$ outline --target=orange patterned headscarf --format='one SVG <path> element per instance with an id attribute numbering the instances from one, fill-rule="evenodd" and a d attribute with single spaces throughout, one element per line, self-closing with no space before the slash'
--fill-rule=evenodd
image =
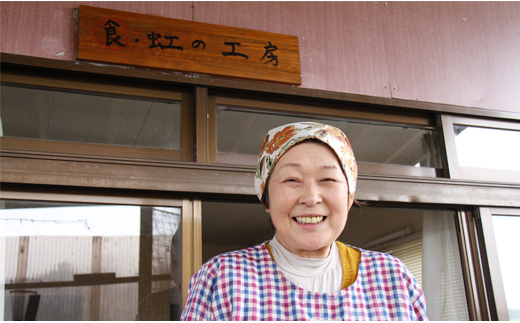
<path id="1" fill-rule="evenodd" d="M 267 134 L 261 147 L 255 179 L 255 188 L 259 199 L 262 200 L 262 198 L 267 180 L 277 162 L 286 151 L 296 144 L 307 139 L 317 139 L 328 145 L 336 154 L 346 177 L 349 188 L 349 207 L 351 207 L 354 199 L 354 194 L 356 190 L 356 186 L 358 169 L 353 152 L 352 148 L 345 134 L 339 129 L 335 127 L 319 123 L 311 122 L 299 122 L 280 126 L 270 130 Z"/>

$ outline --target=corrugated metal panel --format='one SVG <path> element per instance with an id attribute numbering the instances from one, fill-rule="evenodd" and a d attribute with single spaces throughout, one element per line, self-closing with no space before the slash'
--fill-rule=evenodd
<path id="1" fill-rule="evenodd" d="M 41 298 L 37 316 L 37 320 L 50 321 L 65 321 L 88 320 L 89 316 L 89 308 L 88 295 L 89 287 L 85 286 L 80 286 L 76 287 L 46 288 L 36 289 L 37 292 L 41 294 Z"/>
<path id="2" fill-rule="evenodd" d="M 92 252 L 92 237 L 88 236 L 75 237 L 65 236 L 34 236 L 30 238 L 29 255 L 29 260 L 27 274 L 27 278 L 29 282 L 41 282 L 74 281 L 74 274 L 83 274 L 90 273 L 92 264 L 91 258 Z"/>
<path id="3" fill-rule="evenodd" d="M 74 274 L 107 273 L 115 273 L 116 277 L 139 277 L 140 245 L 140 236 L 122 232 L 116 236 L 67 236 L 68 230 L 58 232 L 61 227 L 56 227 L 56 235 L 40 227 L 40 231 L 34 231 L 45 234 L 27 237 L 27 270 L 23 272 L 28 283 L 47 283 L 48 287 L 54 282 L 74 282 Z M 109 320 L 128 321 L 136 319 L 138 308 L 138 282 L 120 284 L 64 287 L 30 288 L 30 290 L 41 295 L 37 319 L 50 321 L 59 320 Z M 154 255 L 153 260 L 154 271 L 158 274 L 170 274 L 172 236 L 179 229 L 181 208 L 154 208 L 154 226 Z M 16 283 L 19 259 L 19 249 L 21 237 L 5 237 L 6 245 L 6 283 Z M 13 320 L 14 295 L 5 290 L 5 320 Z M 96 227 L 88 227 L 89 230 L 104 234 L 117 234 L 113 227 L 106 225 L 111 221 L 104 221 Z M 153 282 L 156 289 L 167 290 L 171 288 L 171 279 L 159 282 Z M 174 249 L 179 252 L 179 243 L 174 239 Z M 41 209 L 33 208 L 34 214 L 42 215 Z M 18 293 L 17 300 L 22 299 L 24 294 Z M 29 294 L 24 296 L 26 303 Z M 99 246 L 98 252 L 93 246 Z M 99 257 L 94 262 L 92 257 Z"/>
<path id="4" fill-rule="evenodd" d="M 5 261 L 5 283 L 13 283 L 16 281 L 17 263 L 18 255 L 19 241 L 19 237 L 5 237 L 6 248 Z"/>
<path id="5" fill-rule="evenodd" d="M 115 272 L 117 277 L 139 276 L 139 236 L 104 236 L 102 243 L 102 253 L 101 272 L 106 273 Z"/>
<path id="6" fill-rule="evenodd" d="M 27 282 L 43 282 L 74 281 L 74 274 L 91 272 L 92 242 L 93 237 L 68 237 L 36 236 L 30 238 L 29 261 L 27 276 Z M 76 287 L 47 288 L 31 289 L 41 294 L 41 299 L 38 314 L 38 320 L 89 320 L 90 286 Z M 138 276 L 139 258 L 139 236 L 119 237 L 103 237 L 102 272 L 116 272 L 116 277 L 133 276 Z M 109 285 L 101 286 L 100 313 L 99 320 L 135 320 L 137 313 L 137 283 Z M 8 237 L 6 261 L 8 277 L 7 282 L 16 280 L 17 248 L 19 237 Z M 12 318 L 12 300 L 7 290 L 5 294 L 6 319 Z"/>
<path id="7" fill-rule="evenodd" d="M 30 289 L 41 295 L 40 301 L 37 314 L 37 320 L 42 321 L 69 321 L 88 320 L 88 291 L 89 287 L 81 286 L 83 287 L 38 288 L 40 289 Z M 4 315 L 3 320 L 13 320 L 13 305 L 14 299 L 13 295 L 7 289 L 5 292 Z M 28 294 L 24 297 L 27 305 Z"/>
<path id="8" fill-rule="evenodd" d="M 138 313 L 138 283 L 130 283 L 129 284 L 101 285 L 100 314 L 99 320 L 104 321 L 134 321 Z"/>

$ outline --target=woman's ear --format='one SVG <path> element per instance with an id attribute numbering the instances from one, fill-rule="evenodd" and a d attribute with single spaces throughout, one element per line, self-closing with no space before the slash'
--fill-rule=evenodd
<path id="1" fill-rule="evenodd" d="M 267 213 L 270 213 L 270 209 L 265 207 L 264 208 Z"/>

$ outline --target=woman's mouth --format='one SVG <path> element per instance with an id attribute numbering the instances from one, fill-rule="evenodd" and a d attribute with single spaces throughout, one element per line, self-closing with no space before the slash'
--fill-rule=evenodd
<path id="1" fill-rule="evenodd" d="M 323 221 L 326 217 L 322 216 L 313 216 L 311 217 L 297 217 L 293 218 L 299 223 L 304 224 L 317 224 Z"/>

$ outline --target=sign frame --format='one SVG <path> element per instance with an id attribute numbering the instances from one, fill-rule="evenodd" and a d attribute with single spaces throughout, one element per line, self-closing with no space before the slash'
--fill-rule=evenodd
<path id="1" fill-rule="evenodd" d="M 301 85 L 301 78 L 298 37 L 288 35 L 162 17 L 80 5 L 78 13 L 77 43 L 76 60 L 177 71 L 188 73 L 297 85 Z"/>

